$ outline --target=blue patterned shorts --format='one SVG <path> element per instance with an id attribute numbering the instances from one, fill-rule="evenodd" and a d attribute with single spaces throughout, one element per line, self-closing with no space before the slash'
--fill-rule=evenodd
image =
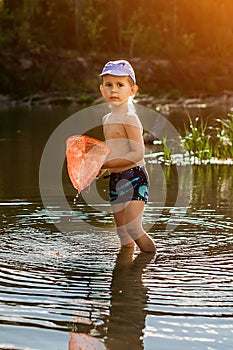
<path id="1" fill-rule="evenodd" d="M 111 173 L 110 178 L 110 185 L 109 183 L 110 191 L 110 200 L 111 204 L 128 202 L 134 200 L 141 201 L 145 201 L 147 204 L 148 198 L 149 177 L 145 166 L 137 166 L 130 169 L 116 173 Z"/>

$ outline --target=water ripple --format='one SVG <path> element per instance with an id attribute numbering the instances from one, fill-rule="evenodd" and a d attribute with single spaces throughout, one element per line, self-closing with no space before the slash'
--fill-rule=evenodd
<path id="1" fill-rule="evenodd" d="M 158 256 L 155 262 L 136 252 L 125 261 L 118 253 L 119 244 L 113 228 L 94 228 L 88 232 L 76 231 L 64 234 L 40 225 L 44 218 L 43 210 L 38 203 L 25 205 L 12 205 L 10 212 L 5 213 L 0 238 L 0 331 L 4 330 L 4 340 L 10 330 L 26 334 L 30 328 L 34 332 L 57 332 L 57 340 L 62 334 L 68 336 L 70 331 L 94 335 L 105 341 L 110 350 L 119 350 L 119 345 L 133 343 L 136 349 L 146 349 L 151 350 L 164 339 L 169 343 L 173 339 L 176 345 L 171 348 L 178 349 L 181 344 L 198 341 L 195 349 L 204 349 L 207 342 L 213 344 L 207 349 L 219 349 L 224 342 L 224 349 L 230 349 L 230 342 L 233 332 L 232 322 L 233 312 L 233 252 L 232 219 L 213 210 L 205 211 L 205 216 L 200 209 L 193 213 L 187 212 L 182 220 L 173 232 L 164 230 L 164 223 L 169 217 L 171 209 L 167 208 L 161 213 L 160 209 L 152 206 L 145 212 L 145 224 L 150 223 L 154 212 L 156 219 L 156 225 L 150 233 L 158 245 Z M 0 345 L 1 349 L 12 343 L 12 348 L 25 349 L 27 342 L 13 340 Z M 54 349 L 67 349 L 68 338 L 58 343 L 54 337 Z M 31 344 L 29 348 L 43 350 L 47 349 L 42 345 L 35 346 Z M 67 215 L 58 211 L 57 216 Z"/>

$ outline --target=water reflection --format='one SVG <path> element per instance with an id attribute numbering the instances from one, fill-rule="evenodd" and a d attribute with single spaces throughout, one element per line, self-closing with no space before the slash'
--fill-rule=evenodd
<path id="1" fill-rule="evenodd" d="M 232 215 L 233 199 L 233 167 L 225 165 L 217 165 L 213 166 L 198 166 L 193 168 L 194 176 L 195 182 L 194 180 L 192 199 L 192 208 L 199 208 L 208 206 L 210 208 L 217 209 L 219 211 L 223 210 Z"/>
<path id="2" fill-rule="evenodd" d="M 106 350 L 106 346 L 99 340 L 95 338 L 84 333 L 71 333 L 70 336 L 70 338 L 68 346 L 68 350 Z"/>
<path id="3" fill-rule="evenodd" d="M 69 350 L 86 349 L 91 349 L 96 345 L 96 349 L 127 350 L 132 347 L 135 350 L 143 350 L 143 330 L 145 327 L 147 296 L 147 290 L 142 281 L 142 275 L 146 267 L 151 263 L 155 261 L 155 255 L 150 253 L 139 253 L 135 258 L 134 253 L 134 249 L 126 249 L 122 248 L 118 255 L 112 277 L 111 290 L 111 298 L 110 315 L 105 319 L 105 323 L 101 328 L 105 329 L 105 342 L 106 348 L 102 343 L 90 336 L 86 336 L 82 333 L 71 333 L 71 338 L 69 344 Z M 88 323 L 92 324 L 91 319 Z"/>
<path id="4" fill-rule="evenodd" d="M 39 199 L 38 176 L 40 160 L 43 149 L 50 135 L 54 129 L 65 117 L 64 109 L 58 107 L 51 110 L 42 107 L 37 109 L 19 108 L 13 108 L 8 110 L 0 111 L 0 148 L 1 156 L 0 179 L 0 193 L 2 198 L 28 198 Z"/>
<path id="5" fill-rule="evenodd" d="M 112 298 L 110 312 L 111 316 L 108 323 L 108 335 L 107 344 L 111 350 L 115 350 L 119 349 L 126 350 L 132 347 L 134 350 L 143 350 L 143 330 L 145 327 L 147 297 L 147 289 L 144 285 L 142 279 L 142 275 L 145 268 L 154 261 L 154 255 L 150 254 L 140 253 L 134 260 L 132 251 L 128 252 L 123 250 L 119 253 L 113 274 L 112 287 L 111 285 Z"/>

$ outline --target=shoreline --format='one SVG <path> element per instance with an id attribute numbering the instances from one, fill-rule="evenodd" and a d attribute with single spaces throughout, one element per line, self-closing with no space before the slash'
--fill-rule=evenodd
<path id="1" fill-rule="evenodd" d="M 199 96 L 185 97 L 171 98 L 169 94 L 160 97 L 147 94 L 138 94 L 135 98 L 136 102 L 145 106 L 156 109 L 158 111 L 164 111 L 180 109 L 199 109 L 212 108 L 222 106 L 229 107 L 229 109 L 233 111 L 233 91 L 224 90 L 221 94 L 209 95 L 200 94 Z M 43 93 L 38 93 L 20 98 L 13 98 L 8 95 L 0 95 L 0 109 L 19 107 L 48 106 L 46 107 L 59 106 L 77 106 L 84 107 L 104 102 L 102 98 L 99 96 L 98 91 L 95 93 L 90 93 L 75 95 L 63 94 L 59 92 Z"/>

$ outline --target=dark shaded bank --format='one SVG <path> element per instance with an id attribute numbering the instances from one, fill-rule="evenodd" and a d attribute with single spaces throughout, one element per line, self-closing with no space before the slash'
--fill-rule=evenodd
<path id="1" fill-rule="evenodd" d="M 37 95 L 38 99 L 42 96 L 53 94 L 55 103 L 62 96 L 71 96 L 89 102 L 99 96 L 98 87 L 99 79 L 98 75 L 105 62 L 110 59 L 117 59 L 120 57 L 111 57 L 107 55 L 103 57 L 78 57 L 74 53 L 66 52 L 48 51 L 41 53 L 18 52 L 8 51 L 0 51 L 0 89 L 1 101 L 5 101 L 21 99 L 27 96 Z M 227 62 L 223 61 L 219 58 L 193 57 L 185 59 L 157 59 L 156 57 L 152 59 L 136 58 L 129 59 L 135 69 L 140 88 L 140 92 L 155 96 L 167 96 L 176 99 L 182 96 L 191 97 L 214 95 L 222 95 L 225 90 L 229 91 L 233 90 L 233 62 Z"/>

